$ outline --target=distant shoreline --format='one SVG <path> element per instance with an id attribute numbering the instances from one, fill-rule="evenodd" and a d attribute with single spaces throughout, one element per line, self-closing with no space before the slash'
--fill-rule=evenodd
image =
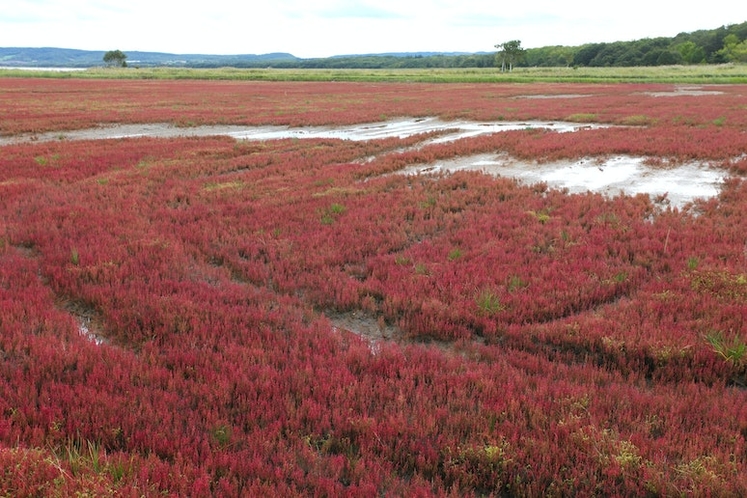
<path id="1" fill-rule="evenodd" d="M 88 68 L 59 67 L 41 67 L 19 66 L 0 66 L 0 70 L 16 70 L 39 71 L 53 71 L 57 72 L 76 71 L 84 71 L 88 69 Z"/>

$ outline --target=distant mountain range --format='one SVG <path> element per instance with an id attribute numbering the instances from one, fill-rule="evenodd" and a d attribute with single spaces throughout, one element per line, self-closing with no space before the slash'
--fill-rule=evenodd
<path id="1" fill-rule="evenodd" d="M 287 53 L 224 55 L 186 54 L 175 54 L 155 52 L 126 51 L 128 65 L 135 66 L 180 66 L 184 67 L 207 66 L 262 65 L 280 61 L 287 62 L 299 61 L 297 57 Z M 103 58 L 105 51 L 94 51 L 48 47 L 42 48 L 12 47 L 10 48 L 0 48 L 0 66 L 13 67 L 63 67 L 82 68 L 100 66 L 104 65 Z"/>
<path id="2" fill-rule="evenodd" d="M 293 66 L 316 59 L 302 59 L 287 53 L 219 55 L 199 54 L 177 54 L 157 52 L 127 51 L 127 65 L 138 67 L 166 66 L 185 67 L 213 67 L 224 66 L 247 67 L 265 67 L 270 66 L 281 67 Z M 58 67 L 81 68 L 104 66 L 103 57 L 106 51 L 93 51 L 48 47 L 40 48 L 18 47 L 0 48 L 0 66 L 9 67 Z M 443 53 L 439 52 L 406 52 L 401 53 L 361 54 L 339 55 L 327 59 L 342 59 L 376 57 L 424 57 L 469 55 L 468 53 L 458 52 Z"/>

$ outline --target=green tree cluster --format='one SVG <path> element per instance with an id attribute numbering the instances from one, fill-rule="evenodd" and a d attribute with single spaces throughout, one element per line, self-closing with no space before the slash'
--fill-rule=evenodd
<path id="1" fill-rule="evenodd" d="M 525 53 L 525 51 L 521 46 L 521 40 L 512 40 L 506 42 L 500 43 L 494 46 L 498 49 L 496 56 L 496 60 L 499 64 L 502 72 L 513 70 L 514 65 L 522 61 Z"/>
<path id="2" fill-rule="evenodd" d="M 663 37 L 642 39 L 628 42 L 592 43 L 574 47 L 556 46 L 527 49 L 524 59 L 524 65 L 531 67 L 584 66 L 593 67 L 655 66 L 661 65 L 739 62 L 747 62 L 747 22 L 723 27 L 712 30 L 703 30 L 690 33 L 681 33 L 671 38 Z"/>
<path id="3" fill-rule="evenodd" d="M 724 38 L 724 47 L 717 52 L 718 56 L 729 62 L 747 62 L 747 40 L 740 40 L 738 36 L 732 33 L 731 33 Z"/>
<path id="4" fill-rule="evenodd" d="M 108 51 L 104 54 L 103 59 L 104 63 L 108 66 L 127 67 L 126 60 L 128 56 L 119 50 L 114 50 L 112 51 Z"/>

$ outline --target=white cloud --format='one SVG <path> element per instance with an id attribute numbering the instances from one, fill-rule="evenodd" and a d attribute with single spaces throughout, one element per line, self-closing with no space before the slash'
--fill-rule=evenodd
<path id="1" fill-rule="evenodd" d="M 405 2 L 401 0 L 320 0 L 312 2 L 297 0 L 276 0 L 272 2 L 242 3 L 226 0 L 192 3 L 174 1 L 132 0 L 125 2 L 110 0 L 5 0 L 0 18 L 0 46 L 45 46 L 105 50 L 113 48 L 181 53 L 262 53 L 284 51 L 302 57 L 320 57 L 340 54 L 406 51 L 490 51 L 495 43 L 510 39 L 520 39 L 525 47 L 552 45 L 578 45 L 583 43 L 675 35 L 680 32 L 714 28 L 747 20 L 734 18 L 734 9 L 689 9 L 685 6 L 671 7 L 641 0 L 629 0 L 623 9 L 610 9 L 596 2 L 569 0 L 562 2 L 543 0 L 509 3 L 492 0 L 425 0 Z"/>

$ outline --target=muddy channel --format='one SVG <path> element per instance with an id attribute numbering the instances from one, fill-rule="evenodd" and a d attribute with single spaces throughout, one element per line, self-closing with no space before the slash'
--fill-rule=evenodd
<path id="1" fill-rule="evenodd" d="M 496 153 L 462 157 L 429 164 L 415 165 L 401 172 L 405 174 L 419 174 L 465 170 L 478 170 L 490 174 L 514 178 L 526 184 L 544 182 L 550 187 L 568 189 L 570 193 L 597 192 L 612 196 L 620 194 L 648 194 L 654 198 L 663 198 L 673 207 L 681 207 L 698 198 L 709 198 L 717 195 L 727 172 L 698 161 L 664 168 L 647 166 L 647 157 L 624 156 L 551 162 L 519 161 L 505 154 Z M 256 140 L 324 138 L 361 141 L 394 137 L 405 138 L 413 135 L 431 132 L 442 132 L 438 137 L 424 140 L 417 147 L 475 136 L 513 130 L 540 128 L 560 133 L 572 133 L 580 130 L 600 128 L 610 125 L 544 121 L 498 122 L 446 121 L 433 117 L 423 118 L 401 118 L 384 122 L 342 126 L 289 127 L 285 126 L 237 126 L 231 125 L 179 127 L 168 124 L 131 124 L 111 125 L 81 130 L 6 137 L 0 137 L 0 147 L 16 143 L 73 140 L 119 139 L 140 137 L 229 136 L 239 140 Z"/>

